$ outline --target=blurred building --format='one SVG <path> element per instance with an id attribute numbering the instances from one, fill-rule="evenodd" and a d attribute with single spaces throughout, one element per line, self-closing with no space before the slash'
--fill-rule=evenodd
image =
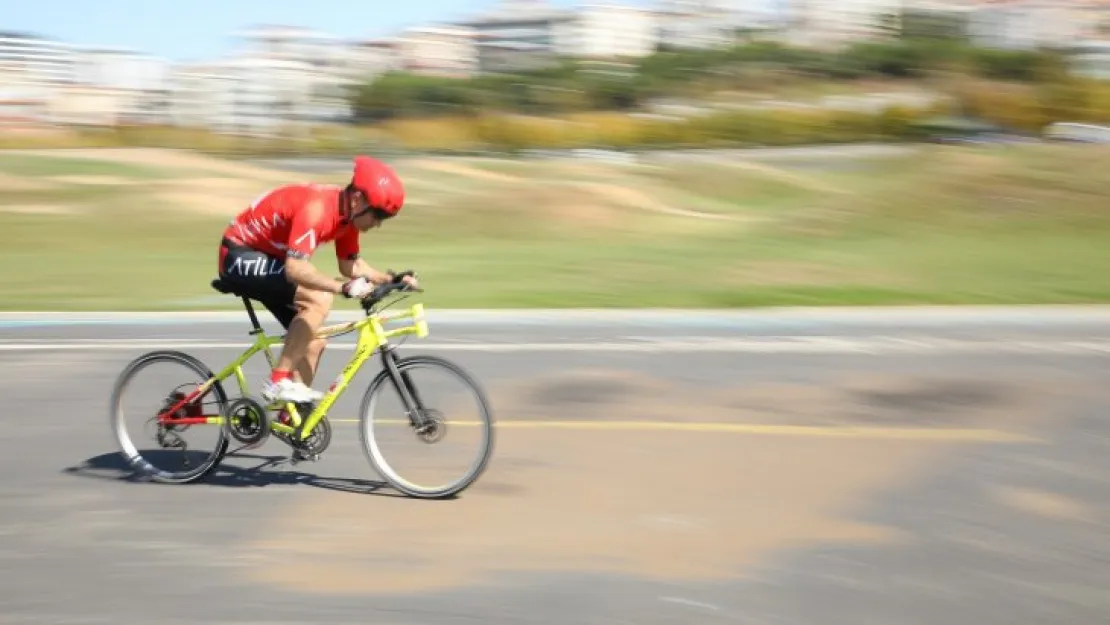
<path id="1" fill-rule="evenodd" d="M 571 18 L 563 25 L 565 52 L 574 56 L 589 58 L 634 58 L 650 55 L 655 51 L 660 40 L 661 20 L 658 11 L 642 7 L 614 4 L 591 4 L 578 7 Z"/>
<path id="2" fill-rule="evenodd" d="M 304 125 L 347 122 L 351 116 L 348 89 L 385 72 L 403 67 L 399 40 L 346 42 L 330 35 L 302 28 L 279 26 L 257 26 L 238 32 L 241 44 L 234 55 L 213 62 L 184 65 L 173 68 L 168 77 L 166 117 L 175 125 L 209 128 L 221 132 L 260 136 L 284 133 Z"/>
<path id="3" fill-rule="evenodd" d="M 399 49 L 399 42 L 394 39 L 374 39 L 347 43 L 343 48 L 340 72 L 344 81 L 350 83 L 362 83 L 388 72 L 402 69 L 403 63 Z"/>
<path id="4" fill-rule="evenodd" d="M 61 124 L 75 126 L 111 126 L 142 121 L 154 121 L 145 118 L 143 107 L 145 103 L 141 93 L 134 90 L 81 84 L 63 85 L 52 91 L 45 108 L 45 119 L 54 124 Z"/>
<path id="5" fill-rule="evenodd" d="M 745 23 L 745 12 L 726 0 L 664 0 L 653 7 L 648 7 L 614 3 L 592 3 L 565 10 L 553 7 L 543 0 L 504 0 L 492 10 L 459 24 L 475 32 L 479 72 L 511 71 L 546 66 L 560 57 L 599 58 L 634 58 L 652 54 L 662 45 L 677 48 L 700 48 L 727 45 L 734 42 L 737 30 Z"/>
<path id="6" fill-rule="evenodd" d="M 407 29 L 398 36 L 396 46 L 402 69 L 416 74 L 452 78 L 467 78 L 473 76 L 479 70 L 479 59 L 476 32 L 470 28 L 447 26 L 421 26 Z"/>
<path id="7" fill-rule="evenodd" d="M 983 4 L 982 0 L 906 0 L 903 7 L 903 12 L 899 26 L 900 31 L 903 35 L 926 36 L 945 38 L 959 38 L 965 41 L 970 35 L 970 25 L 977 8 Z"/>
<path id="8" fill-rule="evenodd" d="M 0 65 L 3 69 L 7 85 L 47 85 L 67 83 L 73 81 L 74 57 L 74 49 L 65 43 L 53 41 L 30 34 L 11 32 L 0 32 Z"/>
<path id="9" fill-rule="evenodd" d="M 173 123 L 177 125 L 209 128 L 221 132 L 259 136 L 277 134 L 296 124 L 319 119 L 321 103 L 314 101 L 313 76 L 310 65 L 301 61 L 249 55 L 244 55 L 214 63 L 178 67 L 172 78 L 173 88 L 171 112 Z"/>
<path id="10" fill-rule="evenodd" d="M 1110 0 L 1081 0 L 1075 11 L 1076 18 L 1084 32 L 1081 39 L 1097 41 L 1110 41 Z"/>
<path id="11" fill-rule="evenodd" d="M 235 84 L 240 104 L 235 107 L 237 111 L 252 110 L 255 102 L 276 101 L 282 102 L 275 114 L 284 122 L 321 122 L 344 121 L 350 117 L 346 88 L 359 79 L 350 72 L 350 45 L 333 35 L 305 28 L 264 24 L 241 31 L 238 35 L 244 46 L 234 59 L 224 63 L 223 70 Z M 240 127 L 244 119 L 253 120 L 244 127 L 255 127 L 259 121 L 253 113 L 235 113 L 236 122 L 231 126 Z"/>
<path id="12" fill-rule="evenodd" d="M 102 48 L 82 48 L 75 53 L 73 85 L 56 91 L 57 102 L 51 108 L 54 121 L 62 123 L 84 123 L 99 124 L 106 118 L 118 123 L 164 123 L 168 121 L 170 63 L 166 60 L 124 49 Z M 112 110 L 95 110 L 95 106 L 111 106 Z"/>
<path id="13" fill-rule="evenodd" d="M 523 70 L 549 66 L 561 56 L 574 55 L 576 46 L 574 12 L 550 7 L 544 0 L 503 0 L 491 11 L 456 25 L 474 31 L 479 72 L 486 73 Z"/>
<path id="14" fill-rule="evenodd" d="M 236 36 L 242 45 L 241 53 L 259 58 L 279 59 L 306 63 L 323 72 L 327 72 L 338 65 L 342 55 L 343 42 L 337 36 L 306 28 L 278 25 L 259 25 L 239 31 Z"/>
<path id="15" fill-rule="evenodd" d="M 176 66 L 172 68 L 169 81 L 170 87 L 169 122 L 173 125 L 188 127 L 211 127 L 231 123 L 225 97 L 231 86 L 232 76 L 221 63 L 196 63 Z"/>
<path id="16" fill-rule="evenodd" d="M 658 4 L 656 16 L 659 21 L 659 45 L 670 48 L 713 48 L 735 44 L 737 31 L 742 27 L 746 13 L 734 2 L 726 0 L 664 0 Z"/>
<path id="17" fill-rule="evenodd" d="M 1110 40 L 1091 40 L 1089 41 L 1079 41 L 1064 49 L 1068 55 L 1070 71 L 1079 76 L 1101 80 L 1110 80 Z"/>
<path id="18" fill-rule="evenodd" d="M 904 2 L 900 0 L 794 0 L 789 4 L 788 41 L 795 45 L 822 48 L 837 48 L 857 42 L 882 40 L 896 34 L 900 27 L 900 17 Z"/>
<path id="19" fill-rule="evenodd" d="M 169 73 L 169 62 L 163 59 L 137 53 L 129 50 L 106 48 L 89 48 L 80 50 L 75 54 L 74 65 L 74 82 L 83 84 L 142 91 L 157 91 L 165 88 Z"/>
<path id="20" fill-rule="evenodd" d="M 15 79 L 9 71 L 0 67 L 0 127 L 35 125 L 45 120 L 48 113 L 49 97 L 49 92 L 40 87 L 15 84 Z"/>
<path id="21" fill-rule="evenodd" d="M 981 46 L 999 49 L 1034 49 L 1044 47 L 1059 47 L 1073 42 L 1083 34 L 1084 26 L 1081 21 L 1081 10 L 1078 3 L 1061 0 L 1004 0 L 984 3 L 976 9 L 971 20 L 970 33 L 974 43 Z"/>
<path id="22" fill-rule="evenodd" d="M 17 33 L 0 34 L 0 101 L 0 116 L 32 123 L 81 124 L 107 125 L 140 121 L 163 121 L 167 92 L 168 63 L 160 59 L 124 50 L 80 47 Z"/>
<path id="23" fill-rule="evenodd" d="M 290 125 L 301 122 L 320 121 L 327 116 L 325 98 L 320 98 L 319 79 L 311 63 L 301 60 L 260 56 L 244 56 L 224 61 L 220 70 L 228 78 L 227 89 L 220 99 L 221 115 L 214 125 L 219 131 L 256 135 L 273 134 Z"/>
<path id="24" fill-rule="evenodd" d="M 1064 47 L 1064 51 L 1068 54 L 1071 68 L 1074 73 L 1084 77 L 1110 81 L 1110 0 L 1081 0 L 1075 12 L 1082 31 L 1075 41 Z"/>

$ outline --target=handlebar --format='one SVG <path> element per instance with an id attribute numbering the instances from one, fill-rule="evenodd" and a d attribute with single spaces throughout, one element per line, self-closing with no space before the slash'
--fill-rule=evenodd
<path id="1" fill-rule="evenodd" d="M 361 305 L 365 312 L 369 313 L 378 303 L 388 295 L 395 291 L 410 292 L 423 292 L 423 288 L 414 288 L 405 283 L 393 282 L 377 286 L 366 296 L 360 300 Z"/>

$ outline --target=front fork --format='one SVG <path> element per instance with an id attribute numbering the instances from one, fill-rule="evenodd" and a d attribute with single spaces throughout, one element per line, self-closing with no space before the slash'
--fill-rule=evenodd
<path id="1" fill-rule="evenodd" d="M 382 349 L 381 354 L 384 369 L 389 372 L 390 380 L 400 395 L 411 424 L 418 432 L 422 432 L 424 428 L 428 426 L 431 420 L 427 416 L 423 403 L 416 388 L 407 372 L 401 371 L 398 365 L 398 358 L 393 347 L 387 345 Z"/>

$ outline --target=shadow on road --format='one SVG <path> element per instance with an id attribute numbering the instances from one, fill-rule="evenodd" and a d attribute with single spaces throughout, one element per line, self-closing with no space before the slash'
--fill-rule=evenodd
<path id="1" fill-rule="evenodd" d="M 322 477 L 290 469 L 276 469 L 289 461 L 287 456 L 267 456 L 239 453 L 229 453 L 221 465 L 196 484 L 223 487 L 263 487 L 273 485 L 302 485 L 342 492 L 404 498 L 404 494 L 389 490 L 385 482 L 333 477 Z M 87 478 L 136 483 L 154 483 L 143 474 L 132 469 L 117 451 L 92 457 L 78 465 L 64 468 L 63 473 Z M 259 462 L 250 466 L 235 466 L 228 463 L 236 460 L 251 460 Z M 146 458 L 157 466 L 157 460 L 148 453 Z M 198 454 L 197 464 L 203 460 L 205 454 Z"/>

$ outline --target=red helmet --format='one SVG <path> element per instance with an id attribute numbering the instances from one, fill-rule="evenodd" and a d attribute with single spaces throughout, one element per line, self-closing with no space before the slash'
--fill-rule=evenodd
<path id="1" fill-rule="evenodd" d="M 383 218 L 395 216 L 402 208 L 405 198 L 405 192 L 403 184 L 394 170 L 383 162 L 367 156 L 357 156 L 354 160 L 354 167 L 352 181 L 352 185 L 363 193 L 367 199 L 369 209 L 379 214 Z"/>

